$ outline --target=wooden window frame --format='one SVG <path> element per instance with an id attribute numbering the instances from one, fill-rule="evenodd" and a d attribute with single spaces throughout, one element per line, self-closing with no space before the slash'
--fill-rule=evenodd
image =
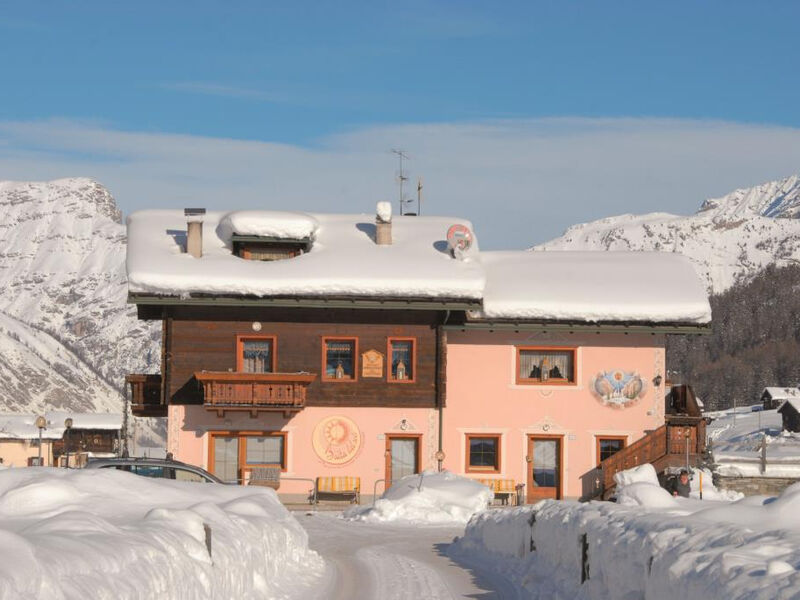
<path id="1" fill-rule="evenodd" d="M 253 431 L 249 430 L 233 431 L 230 430 L 226 431 L 216 430 L 208 432 L 208 467 L 206 470 L 215 475 L 215 437 L 238 437 L 239 443 L 237 461 L 237 469 L 244 477 L 244 471 L 252 470 L 252 468 L 267 467 L 274 467 L 279 465 L 266 463 L 262 464 L 247 465 L 246 460 L 246 442 L 242 444 L 242 438 L 251 437 L 283 437 L 283 447 L 281 471 L 283 473 L 287 472 L 288 456 L 288 432 L 284 431 Z"/>
<path id="2" fill-rule="evenodd" d="M 356 336 L 337 336 L 322 336 L 321 341 L 321 375 L 320 380 L 324 382 L 341 383 L 353 383 L 358 381 L 359 363 L 359 338 Z M 334 341 L 352 341 L 354 354 L 353 359 L 353 377 L 339 379 L 327 376 L 327 342 Z"/>
<path id="3" fill-rule="evenodd" d="M 502 473 L 502 453 L 501 448 L 502 438 L 502 434 L 492 433 L 467 433 L 465 436 L 465 473 L 486 474 L 498 474 Z M 486 467 L 473 467 L 470 462 L 470 444 L 471 440 L 476 438 L 492 438 L 496 439 L 497 448 L 496 453 L 496 465 L 494 468 Z"/>
<path id="4" fill-rule="evenodd" d="M 578 366 L 577 347 L 547 346 L 526 346 L 515 346 L 515 380 L 517 385 L 557 386 L 577 386 L 579 364 Z M 543 382 L 539 379 L 524 378 L 520 376 L 521 351 L 563 352 L 571 352 L 573 363 L 573 380 L 557 380 L 549 379 Z"/>
<path id="5" fill-rule="evenodd" d="M 613 435 L 596 435 L 596 463 L 599 468 L 601 462 L 600 445 L 601 441 L 609 440 L 622 441 L 622 448 L 620 448 L 620 451 L 627 447 L 627 436 Z"/>
<path id="6" fill-rule="evenodd" d="M 244 341 L 249 340 L 270 340 L 272 344 L 272 351 L 271 349 L 272 359 L 271 361 L 272 365 L 272 373 L 277 373 L 277 336 L 273 335 L 259 335 L 241 334 L 236 336 L 236 372 L 240 373 L 244 372 L 243 368 L 244 364 L 243 353 L 243 349 Z"/>
<path id="7" fill-rule="evenodd" d="M 387 383 L 399 383 L 401 384 L 416 383 L 417 379 L 417 337 L 401 337 L 388 337 L 387 342 Z M 412 366 L 412 378 L 401 380 L 392 377 L 392 341 L 408 341 L 412 342 Z"/>

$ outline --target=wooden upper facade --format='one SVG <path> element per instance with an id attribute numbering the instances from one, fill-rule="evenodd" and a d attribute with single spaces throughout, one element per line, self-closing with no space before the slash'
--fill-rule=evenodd
<path id="1" fill-rule="evenodd" d="M 276 410 L 289 414 L 308 406 L 399 406 L 413 408 L 435 408 L 444 398 L 444 333 L 441 327 L 444 312 L 399 310 L 170 306 L 161 308 L 163 335 L 161 376 L 130 375 L 128 381 L 132 388 L 134 414 L 145 416 L 164 416 L 167 404 L 201 404 L 222 414 L 227 410 Z M 245 342 L 261 342 L 270 364 L 258 366 L 266 372 L 255 374 L 248 371 L 242 359 Z M 332 370 L 329 355 L 340 347 L 348 358 L 346 369 Z"/>

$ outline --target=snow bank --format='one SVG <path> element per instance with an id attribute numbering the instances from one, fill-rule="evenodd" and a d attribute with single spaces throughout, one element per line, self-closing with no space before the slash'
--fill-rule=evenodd
<path id="1" fill-rule="evenodd" d="M 536 599 L 556 600 L 626 598 L 704 598 L 710 600 L 797 598 L 800 594 L 800 484 L 794 484 L 777 498 L 751 497 L 735 502 L 710 502 L 676 498 L 672 508 L 644 502 L 635 507 L 605 502 L 582 503 L 547 500 L 532 506 L 506 511 L 486 511 L 471 518 L 464 535 L 451 547 L 451 556 L 462 563 L 482 565 L 506 576 Z M 655 489 L 651 481 L 633 478 L 626 489 Z"/>
<path id="2" fill-rule="evenodd" d="M 475 514 L 486 509 L 493 498 L 493 492 L 485 486 L 473 480 L 447 472 L 424 471 L 421 475 L 412 475 L 403 478 L 389 488 L 372 507 L 353 507 L 343 514 L 344 519 L 377 522 L 403 521 L 416 523 L 441 524 L 465 523 Z"/>
<path id="3" fill-rule="evenodd" d="M 800 477 L 800 434 L 782 431 L 782 416 L 775 410 L 751 411 L 750 407 L 737 408 L 708 414 L 714 418 L 708 428 L 708 435 L 711 439 L 716 472 L 725 476 L 774 477 Z M 761 456 L 761 448 L 762 440 L 767 441 L 766 468 L 762 473 Z"/>
<path id="4" fill-rule="evenodd" d="M 267 489 L 157 480 L 112 470 L 73 470 L 38 468 L 25 468 L 0 471 L 0 599 L 135 598 L 185 599 L 214 598 L 288 597 L 290 591 L 312 585 L 325 568 L 319 556 L 308 549 L 306 532 L 279 502 L 273 491 Z M 211 552 L 207 549 L 206 525 L 210 534 Z"/>

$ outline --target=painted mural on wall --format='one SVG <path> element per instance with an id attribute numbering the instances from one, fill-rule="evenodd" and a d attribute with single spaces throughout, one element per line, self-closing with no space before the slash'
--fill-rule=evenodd
<path id="1" fill-rule="evenodd" d="M 623 408 L 634 404 L 644 396 L 645 388 L 644 382 L 639 374 L 635 372 L 629 372 L 619 369 L 615 369 L 597 373 L 590 383 L 590 388 L 597 398 L 604 404 L 612 407 Z"/>
<path id="2" fill-rule="evenodd" d="M 356 424 L 347 417 L 339 416 L 333 416 L 324 419 L 317 424 L 312 435 L 312 443 L 315 453 L 326 463 L 330 465 L 343 465 L 354 459 L 362 445 L 362 436 Z"/>

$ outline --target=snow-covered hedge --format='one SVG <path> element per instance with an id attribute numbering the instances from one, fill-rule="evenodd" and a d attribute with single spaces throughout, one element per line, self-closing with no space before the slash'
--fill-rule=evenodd
<path id="1" fill-rule="evenodd" d="M 493 492 L 487 487 L 474 480 L 456 475 L 448 471 L 440 472 L 426 471 L 421 474 L 412 475 L 402 478 L 393 485 L 371 507 L 353 507 L 343 514 L 344 519 L 380 522 L 401 521 L 432 524 L 465 524 L 474 514 L 486 509 L 493 498 Z"/>
<path id="2" fill-rule="evenodd" d="M 157 480 L 111 470 L 72 470 L 41 468 L 7 469 L 0 472 L 0 599 L 130 598 L 173 599 L 283 597 L 305 584 L 311 585 L 324 568 L 321 558 L 308 548 L 306 532 L 269 489 Z"/>
<path id="3" fill-rule="evenodd" d="M 795 484 L 777 498 L 751 497 L 730 503 L 659 496 L 652 505 L 647 500 L 657 493 L 652 489 L 638 495 L 644 505 L 628 506 L 605 502 L 542 501 L 536 505 L 505 511 L 487 511 L 477 515 L 469 522 L 464 536 L 455 543 L 451 551 L 456 559 L 489 567 L 506 575 L 537 599 L 569 600 L 654 598 L 757 599 L 797 598 L 800 593 L 800 484 Z M 634 481 L 630 485 L 640 492 L 647 482 Z"/>

